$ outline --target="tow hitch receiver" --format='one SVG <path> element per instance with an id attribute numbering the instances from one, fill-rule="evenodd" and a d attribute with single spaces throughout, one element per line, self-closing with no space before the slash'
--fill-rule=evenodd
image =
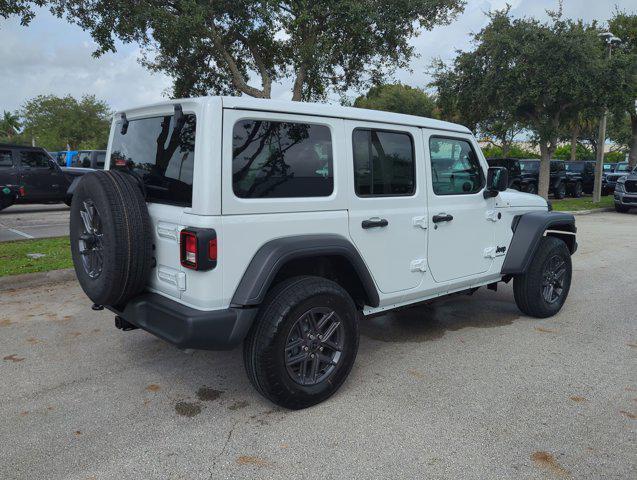
<path id="1" fill-rule="evenodd" d="M 129 331 L 134 330 L 140 328 L 127 321 L 118 315 L 116 316 L 115 317 L 115 324 L 116 328 L 117 328 L 124 331 Z"/>

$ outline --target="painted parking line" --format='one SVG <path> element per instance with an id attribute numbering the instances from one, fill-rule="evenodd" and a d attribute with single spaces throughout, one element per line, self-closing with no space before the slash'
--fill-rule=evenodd
<path id="1" fill-rule="evenodd" d="M 32 239 L 36 237 L 21 231 L 14 229 L 10 228 L 6 229 L 13 233 L 28 239 Z"/>

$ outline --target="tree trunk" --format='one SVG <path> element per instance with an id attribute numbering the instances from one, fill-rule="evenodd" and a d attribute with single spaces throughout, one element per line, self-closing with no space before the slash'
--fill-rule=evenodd
<path id="1" fill-rule="evenodd" d="M 293 86 L 293 90 L 292 101 L 301 101 L 302 99 L 303 87 L 306 79 L 305 68 L 302 66 L 300 66 L 297 71 L 297 74 Z"/>
<path id="2" fill-rule="evenodd" d="M 510 149 L 510 145 L 508 142 L 504 141 L 502 143 L 502 156 L 503 158 L 507 158 L 509 154 Z"/>
<path id="3" fill-rule="evenodd" d="M 550 163 L 552 155 L 555 149 L 553 142 L 548 143 L 543 140 L 540 145 L 541 158 L 538 185 L 538 194 L 548 200 L 550 181 Z"/>
<path id="4" fill-rule="evenodd" d="M 631 124 L 632 142 L 631 147 L 629 153 L 629 159 L 628 159 L 630 167 L 633 168 L 637 165 L 637 114 L 631 114 Z"/>
<path id="5" fill-rule="evenodd" d="M 574 162 L 577 158 L 577 149 L 579 133 L 579 129 L 578 128 L 574 128 L 571 135 L 571 147 L 570 160 Z"/>

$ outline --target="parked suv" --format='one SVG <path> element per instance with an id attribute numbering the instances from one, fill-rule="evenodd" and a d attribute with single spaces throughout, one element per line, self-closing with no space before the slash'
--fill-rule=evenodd
<path id="1" fill-rule="evenodd" d="M 595 161 L 566 161 L 565 166 L 567 175 L 572 179 L 570 183 L 572 184 L 571 191 L 575 197 L 581 196 L 582 192 L 589 194 L 593 193 L 595 174 Z M 575 182 L 572 181 L 574 178 Z"/>
<path id="2" fill-rule="evenodd" d="M 623 177 L 618 180 L 617 181 L 614 193 L 614 202 L 616 211 L 624 213 L 633 208 L 637 208 L 637 166 L 630 174 Z"/>
<path id="3" fill-rule="evenodd" d="M 243 357 L 249 380 L 260 393 L 281 406 L 296 409 L 319 403 L 334 393 L 346 379 L 356 358 L 360 323 L 368 317 L 445 295 L 513 281 L 514 298 L 522 313 L 541 318 L 556 314 L 565 302 L 571 281 L 571 256 L 576 249 L 574 216 L 550 211 L 541 197 L 508 190 L 506 169 L 489 168 L 474 137 L 466 127 L 431 119 L 355 108 L 244 98 L 215 97 L 177 100 L 119 112 L 114 119 L 107 153 L 107 170 L 86 173 L 74 192 L 70 224 L 72 254 L 78 281 L 96 308 L 104 305 L 116 314 L 116 326 L 126 330 L 140 327 L 183 349 L 228 349 L 243 343 Z"/>
<path id="4" fill-rule="evenodd" d="M 72 161 L 71 167 L 75 167 L 97 169 L 103 169 L 105 164 L 106 152 L 105 150 L 79 150 L 77 154 Z"/>
<path id="5" fill-rule="evenodd" d="M 6 144 L 0 144 L 0 185 L 20 187 L 21 194 L 13 197 L 12 203 L 51 203 L 64 201 L 70 204 L 70 198 L 66 193 L 76 175 L 67 172 L 56 163 L 43 148 Z M 9 206 L 9 201 L 1 203 L 5 207 Z"/>
<path id="6" fill-rule="evenodd" d="M 550 167 L 549 194 L 553 195 L 556 199 L 561 199 L 565 197 L 567 193 L 575 194 L 575 190 L 576 183 L 571 180 L 566 173 L 566 169 L 563 161 L 555 160 L 551 160 Z M 529 193 L 537 193 L 539 181 L 540 160 L 534 159 L 523 159 L 519 162 L 527 183 L 527 187 L 526 191 Z"/>
<path id="7" fill-rule="evenodd" d="M 531 174 L 530 176 L 527 172 L 523 172 L 519 159 L 513 158 L 489 158 L 487 160 L 489 167 L 505 167 L 508 173 L 509 188 L 524 192 L 533 193 L 537 193 L 537 182 Z"/>
<path id="8" fill-rule="evenodd" d="M 615 168 L 613 172 L 606 175 L 606 184 L 605 184 L 607 192 L 614 192 L 616 187 L 617 181 L 630 173 L 630 168 L 628 162 L 616 162 Z"/>

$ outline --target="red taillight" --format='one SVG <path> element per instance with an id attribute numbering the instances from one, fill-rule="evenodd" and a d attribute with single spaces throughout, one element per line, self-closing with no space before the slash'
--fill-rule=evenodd
<path id="1" fill-rule="evenodd" d="M 20 197 L 24 197 L 25 195 L 25 190 L 24 186 L 20 186 L 19 189 L 19 195 Z"/>
<path id="2" fill-rule="evenodd" d="M 216 233 L 214 229 L 192 228 L 188 228 L 180 231 L 180 257 L 181 265 L 187 268 L 202 271 L 209 270 L 215 267 L 217 262 L 217 244 Z"/>

